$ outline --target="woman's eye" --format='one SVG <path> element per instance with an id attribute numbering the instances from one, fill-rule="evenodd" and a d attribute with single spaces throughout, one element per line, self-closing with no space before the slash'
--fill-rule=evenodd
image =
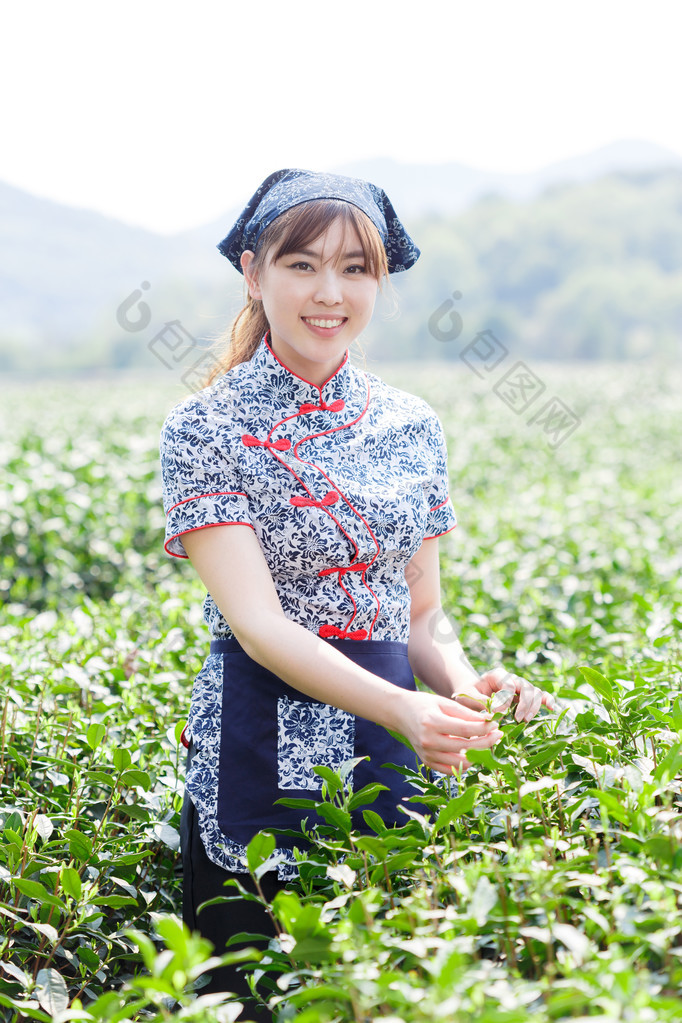
<path id="1" fill-rule="evenodd" d="M 291 268 L 298 269 L 311 268 L 310 264 L 304 261 L 300 261 L 291 265 Z"/>
<path id="2" fill-rule="evenodd" d="M 362 265 L 352 265 L 346 268 L 347 272 L 350 272 L 352 275 L 365 273 L 365 267 Z"/>

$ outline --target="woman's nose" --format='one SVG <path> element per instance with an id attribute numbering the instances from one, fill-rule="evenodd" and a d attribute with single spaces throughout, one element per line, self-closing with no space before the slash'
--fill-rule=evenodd
<path id="1" fill-rule="evenodd" d="M 332 270 L 324 271 L 319 273 L 316 281 L 315 300 L 328 305 L 340 303 L 343 298 L 341 284 L 338 274 Z"/>

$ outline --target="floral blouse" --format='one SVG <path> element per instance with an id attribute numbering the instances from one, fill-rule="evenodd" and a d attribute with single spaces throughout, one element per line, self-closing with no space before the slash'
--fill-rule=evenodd
<path id="1" fill-rule="evenodd" d="M 265 335 L 251 360 L 235 366 L 207 388 L 180 403 L 168 415 L 161 433 L 161 453 L 167 553 L 186 558 L 182 537 L 190 531 L 225 524 L 242 524 L 254 530 L 267 562 L 285 615 L 325 639 L 409 641 L 410 593 L 404 570 L 424 539 L 444 535 L 457 525 L 449 495 L 446 444 L 440 419 L 424 400 L 394 387 L 350 364 L 348 351 L 336 372 L 320 388 L 295 374 L 277 359 Z M 210 859 L 228 870 L 244 871 L 244 848 L 219 829 L 216 797 L 221 734 L 222 654 L 210 653 L 194 684 L 187 730 L 197 749 L 187 775 L 187 788 L 197 808 L 203 841 Z M 325 763 L 322 752 L 334 749 L 339 728 L 347 727 L 346 713 L 329 707 L 316 724 L 317 763 Z M 209 594 L 203 612 L 212 639 L 229 639 L 234 633 Z M 280 877 L 291 876 L 294 864 L 288 850 L 283 850 L 279 866 Z"/>
<path id="2" fill-rule="evenodd" d="M 286 616 L 322 636 L 408 641 L 411 597 L 403 571 L 425 538 L 440 536 L 455 528 L 456 519 L 448 491 L 447 453 L 442 424 L 425 400 L 393 387 L 350 364 L 347 351 L 340 368 L 319 388 L 296 375 L 279 361 L 264 337 L 251 360 L 236 366 L 211 386 L 174 407 L 163 426 L 161 448 L 167 553 L 184 558 L 183 534 L 213 525 L 242 523 L 255 530 Z M 212 638 L 228 638 L 233 632 L 209 595 L 203 610 Z"/>

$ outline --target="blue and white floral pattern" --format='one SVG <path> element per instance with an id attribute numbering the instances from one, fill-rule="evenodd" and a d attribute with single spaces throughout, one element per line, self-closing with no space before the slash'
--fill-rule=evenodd
<path id="1" fill-rule="evenodd" d="M 185 558 L 182 535 L 189 531 L 225 523 L 244 524 L 255 530 L 286 616 L 316 633 L 321 626 L 366 633 L 367 638 L 408 641 L 410 597 L 404 571 L 425 537 L 439 536 L 455 528 L 456 518 L 448 493 L 447 451 L 442 425 L 430 406 L 422 399 L 392 387 L 351 365 L 347 355 L 336 372 L 320 389 L 295 375 L 279 362 L 264 338 L 252 359 L 233 368 L 210 387 L 179 404 L 169 415 L 162 430 L 161 448 L 167 552 Z M 204 613 L 212 638 L 227 638 L 233 633 L 210 597 L 206 598 Z M 244 443 L 245 436 L 260 443 Z"/>
<path id="2" fill-rule="evenodd" d="M 186 732 L 192 739 L 196 747 L 186 775 L 186 790 L 196 807 L 201 838 L 210 859 L 225 870 L 235 873 L 247 873 L 246 847 L 230 839 L 220 828 L 217 818 L 221 727 L 220 716 L 216 709 L 222 707 L 223 673 L 223 654 L 209 654 L 194 683 L 190 711 Z M 273 857 L 273 868 L 276 864 L 280 880 L 287 880 L 296 876 L 297 869 L 293 853 L 290 849 L 278 849 Z"/>
<path id="3" fill-rule="evenodd" d="M 312 769 L 316 766 L 326 766 L 337 772 L 345 761 L 352 759 L 354 752 L 354 715 L 326 704 L 295 700 L 284 696 L 278 699 L 278 784 L 280 789 L 321 790 L 322 780 Z"/>
<path id="4" fill-rule="evenodd" d="M 405 271 L 419 259 L 420 251 L 403 226 L 385 192 L 377 186 L 364 180 L 342 175 L 297 169 L 283 169 L 268 176 L 253 195 L 228 234 L 216 247 L 241 274 L 240 257 L 245 250 L 255 251 L 262 233 L 279 216 L 291 208 L 307 201 L 327 198 L 344 200 L 361 209 L 371 220 L 380 234 L 386 251 L 389 273 Z"/>
<path id="5" fill-rule="evenodd" d="M 409 641 L 410 593 L 404 571 L 425 538 L 442 535 L 455 527 L 456 519 L 448 493 L 447 453 L 442 424 L 424 400 L 393 387 L 351 365 L 347 352 L 340 367 L 320 388 L 294 374 L 278 360 L 264 337 L 252 359 L 235 367 L 210 386 L 176 406 L 167 417 L 160 437 L 164 503 L 167 515 L 166 550 L 176 557 L 186 557 L 181 537 L 189 531 L 224 524 L 241 524 L 255 531 L 286 617 L 319 634 L 340 638 Z M 198 811 L 200 831 L 210 860 L 230 871 L 245 871 L 245 849 L 222 833 L 216 818 L 222 699 L 222 655 L 211 654 L 194 683 L 187 729 L 197 748 L 187 776 L 187 790 Z M 336 767 L 353 755 L 353 717 L 333 708 L 315 709 L 314 734 L 302 734 L 314 722 L 306 717 L 309 705 L 291 701 L 287 707 L 280 701 L 279 774 L 283 789 L 318 784 L 311 767 L 318 763 Z M 207 594 L 203 613 L 213 639 L 234 635 L 212 598 Z M 284 848 L 277 853 L 280 878 L 295 875 L 294 854 Z"/>

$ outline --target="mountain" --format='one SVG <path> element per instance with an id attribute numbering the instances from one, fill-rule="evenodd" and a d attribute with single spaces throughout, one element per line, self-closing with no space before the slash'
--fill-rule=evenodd
<path id="1" fill-rule="evenodd" d="M 585 181 L 615 172 L 673 168 L 682 168 L 682 158 L 671 151 L 652 143 L 633 141 L 619 141 L 576 157 L 553 163 L 535 172 L 511 174 L 488 172 L 461 164 L 449 163 L 439 165 L 399 164 L 391 160 L 375 160 L 350 163 L 338 168 L 338 172 L 377 182 L 389 195 L 401 217 L 418 217 L 433 213 L 458 213 L 484 196 L 493 194 L 516 200 L 530 200 L 549 188 L 568 183 Z"/>
<path id="2" fill-rule="evenodd" d="M 6 368 L 27 364 L 48 367 L 88 363 L 88 347 L 106 344 L 121 363 L 138 362 L 140 350 L 168 321 L 179 320 L 192 337 L 211 338 L 224 326 L 241 304 L 243 283 L 214 248 L 230 227 L 241 205 L 240 199 L 213 221 L 168 237 L 83 209 L 66 206 L 0 183 L 0 355 Z M 434 215 L 445 220 L 460 214 L 481 199 L 494 195 L 518 202 L 528 202 L 552 188 L 594 180 L 613 172 L 644 172 L 667 168 L 682 170 L 682 159 L 669 151 L 645 142 L 619 142 L 527 174 L 496 174 L 453 163 L 431 166 L 378 159 L 346 164 L 336 170 L 380 183 L 390 196 L 401 217 L 416 234 L 417 222 Z M 148 331 L 123 331 L 116 319 L 117 310 L 136 290 L 141 292 L 152 313 Z"/>

